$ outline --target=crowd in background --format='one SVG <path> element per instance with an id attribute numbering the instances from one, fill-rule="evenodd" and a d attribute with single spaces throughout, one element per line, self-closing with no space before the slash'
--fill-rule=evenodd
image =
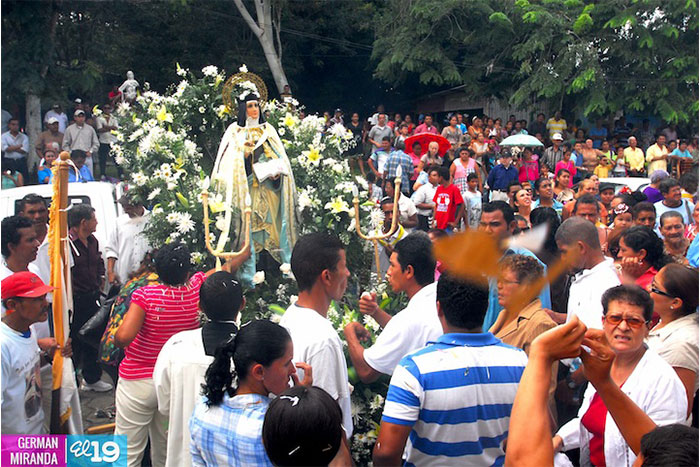
<path id="1" fill-rule="evenodd" d="M 389 121 L 381 109 L 365 123 L 355 113 L 347 123 L 339 111 L 327 121 L 348 127 L 359 144 L 346 154 L 373 185 L 370 195 L 385 215 L 384 230 L 390 230 L 397 199 L 398 227 L 382 244 L 381 263 L 390 289 L 409 298 L 405 308 L 393 315 L 382 309 L 375 293 L 363 293 L 357 306 L 364 319 L 345 323 L 346 348 L 328 319 L 330 303 L 344 300 L 349 276 L 344 245 L 333 235 L 322 233 L 301 236 L 293 249 L 290 267 L 300 292 L 278 323 L 259 319 L 239 328 L 235 321 L 246 300 L 235 273 L 245 256 L 227 262 L 221 271 L 194 271 L 184 244 L 150 245 L 140 236 L 150 213 L 125 195 L 120 201 L 126 212 L 109 235 L 106 263 L 95 238 L 96 216 L 90 205 L 74 206 L 69 212 L 75 311 L 71 327 L 71 346 L 57 347 L 46 319 L 48 210 L 44 198 L 30 194 L 21 201 L 18 214 L 2 220 L 3 382 L 2 433 L 45 433 L 50 355 L 59 350 L 74 360 L 82 391 L 115 391 L 116 433 L 127 435 L 128 466 L 139 466 L 149 441 L 152 465 L 349 465 L 354 425 L 348 371 L 350 364 L 364 383 L 391 378 L 373 456 L 375 465 L 501 465 L 507 463 L 606 465 L 652 465 L 661 456 L 669 466 L 697 464 L 697 422 L 698 360 L 698 207 L 697 138 L 687 144 L 672 125 L 657 132 L 628 126 L 622 117 L 609 128 L 599 123 L 587 130 L 569 126 L 559 113 L 528 122 L 451 115 L 442 129 L 427 114 L 413 122 L 410 116 Z M 462 230 L 475 230 L 493 238 L 498 274 L 479 282 L 465 281 L 435 257 L 433 242 L 447 242 Z M 100 154 L 102 142 L 87 121 L 86 109 L 76 109 L 59 145 L 72 152 L 76 182 L 93 173 L 86 160 Z M 94 348 L 79 331 L 97 311 L 97 297 L 109 283 L 114 289 L 109 321 Z M 16 181 L 28 149 L 5 143 L 6 137 L 19 141 L 17 120 L 11 120 L 2 150 L 17 155 L 8 176 Z M 516 150 L 499 146 L 507 136 L 533 134 L 543 145 Z M 544 225 L 542 248 L 533 248 L 529 233 Z M 371 318 L 382 331 L 373 343 L 366 325 Z M 465 268 L 486 269 L 462 256 Z M 70 147 L 78 141 L 90 141 L 89 150 Z M 633 179 L 646 176 L 638 190 L 630 188 Z M 46 122 L 60 128 L 61 120 L 50 114 Z M 416 145 L 405 144 L 411 135 L 423 141 Z M 620 184 L 602 180 L 617 174 Z M 444 136 L 445 144 L 424 134 Z"/>
<path id="2" fill-rule="evenodd" d="M 69 182 L 102 180 L 119 181 L 107 176 L 107 163 L 115 164 L 110 152 L 110 144 L 116 141 L 116 137 L 112 132 L 119 127 L 118 118 L 111 113 L 120 96 L 112 90 L 109 101 L 97 107 L 92 108 L 80 98 L 75 99 L 73 109 L 67 114 L 59 104 L 54 104 L 44 115 L 42 122 L 43 127 L 34 148 L 29 148 L 29 137 L 20 129 L 20 121 L 3 109 L 2 114 L 2 189 L 34 184 L 47 184 L 51 182 L 52 176 L 51 167 L 61 151 L 66 151 L 70 154 L 73 164 L 69 173 Z M 122 170 L 117 166 L 118 178 L 122 177 Z M 39 163 L 33 164 L 33 159 Z"/>

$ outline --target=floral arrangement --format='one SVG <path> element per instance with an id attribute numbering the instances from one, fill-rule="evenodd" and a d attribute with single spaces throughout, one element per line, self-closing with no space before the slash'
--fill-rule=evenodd
<path id="1" fill-rule="evenodd" d="M 188 245 L 193 264 L 200 269 L 211 267 L 214 262 L 203 241 L 201 192 L 207 185 L 206 177 L 211 171 L 221 137 L 235 118 L 223 102 L 222 89 L 227 75 L 215 66 L 203 67 L 200 76 L 178 66 L 177 73 L 183 79 L 162 95 L 145 88 L 133 105 L 121 104 L 116 111 L 121 124 L 111 149 L 116 161 L 128 175 L 130 197 L 151 208 L 152 215 L 145 234 L 154 246 L 178 240 Z M 294 100 L 290 105 L 273 100 L 266 102 L 264 109 L 267 121 L 276 128 L 288 154 L 297 187 L 301 234 L 321 230 L 336 233 L 346 246 L 348 266 L 353 275 L 344 301 L 333 305 L 328 316 L 345 344 L 342 328 L 352 320 L 363 321 L 374 335 L 380 330 L 372 318 L 360 316 L 354 309 L 361 291 L 373 289 L 376 279 L 370 272 L 372 265 L 371 247 L 354 233 L 356 221 L 352 201 L 355 188 L 361 200 L 368 200 L 368 184 L 362 177 L 352 175 L 344 154 L 353 146 L 352 134 L 341 125 L 326 127 L 324 119 L 314 115 L 301 118 L 302 107 Z M 357 380 L 353 367 L 348 371 L 354 388 L 352 397 L 355 432 L 352 443 L 352 451 L 358 465 L 369 464 L 389 378 L 382 379 L 371 385 L 364 385 Z M 278 318 L 295 298 L 297 288 L 287 264 L 282 264 L 279 274 L 258 273 L 254 279 L 255 288 L 246 292 L 247 305 L 242 315 L 243 322 L 255 318 Z M 361 224 L 364 231 L 374 231 L 381 228 L 384 216 L 371 201 L 361 204 Z M 389 293 L 380 287 L 377 294 L 383 298 L 382 306 L 391 313 L 401 309 L 404 299 Z M 253 83 L 238 82 L 235 94 L 257 92 Z M 212 222 L 210 235 L 213 243 L 217 231 L 216 224 Z"/>

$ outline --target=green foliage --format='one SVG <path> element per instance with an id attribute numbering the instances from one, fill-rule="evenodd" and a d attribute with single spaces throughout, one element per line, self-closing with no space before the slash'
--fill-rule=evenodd
<path id="1" fill-rule="evenodd" d="M 23 94 L 29 91 L 37 95 L 45 91 L 46 84 L 45 78 L 50 64 L 54 56 L 53 26 L 56 22 L 58 15 L 56 3 L 48 1 L 42 2 L 18 2 L 2 1 L 2 33 L 3 37 L 2 56 L 3 71 L 2 78 L 3 97 L 16 94 Z"/>
<path id="2" fill-rule="evenodd" d="M 516 66 L 508 52 L 512 48 L 513 31 L 517 29 L 520 20 L 512 15 L 513 5 L 508 3 L 502 8 L 496 8 L 496 3 L 488 0 L 458 1 L 426 0 L 415 0 L 408 3 L 400 0 L 388 0 L 376 16 L 375 23 L 376 34 L 372 56 L 376 63 L 375 75 L 393 86 L 414 86 L 414 80 L 426 90 L 463 84 L 467 93 L 477 94 L 487 86 L 492 94 L 502 98 L 510 92 L 510 83 Z M 519 0 L 519 3 L 528 4 L 527 0 Z"/>
<path id="3" fill-rule="evenodd" d="M 573 31 L 577 34 L 583 34 L 588 30 L 593 27 L 593 21 L 591 17 L 588 13 L 582 13 L 577 19 L 573 26 Z"/>
<path id="4" fill-rule="evenodd" d="M 261 46 L 231 1 L 191 0 L 144 1 L 140 0 L 63 1 L 59 0 L 22 1 L 2 0 L 3 65 L 2 94 L 4 108 L 23 103 L 26 89 L 30 88 L 44 99 L 61 102 L 67 107 L 78 96 L 91 103 L 103 104 L 111 87 L 123 83 L 127 69 L 133 70 L 138 81 L 161 93 L 176 79 L 175 63 L 197 70 L 212 63 L 222 68 L 231 68 L 232 64 L 245 62 L 269 82 L 273 82 Z M 344 0 L 331 3 L 316 1 L 282 2 L 282 24 L 283 62 L 294 95 L 315 111 L 335 107 L 368 111 L 381 101 L 391 104 L 400 100 L 401 96 L 373 78 L 367 62 L 372 49 L 374 4 L 377 0 Z"/>
<path id="5" fill-rule="evenodd" d="M 489 17 L 489 22 L 495 26 L 498 26 L 506 28 L 512 28 L 513 25 L 511 21 L 504 13 L 500 12 L 493 12 Z"/>
<path id="6" fill-rule="evenodd" d="M 672 123 L 688 123 L 697 121 L 698 81 L 698 15 L 697 1 L 669 2 L 661 0 L 602 2 L 587 3 L 581 0 L 516 0 L 512 2 L 498 2 L 494 0 L 476 0 L 468 2 L 441 2 L 437 0 L 414 0 L 407 5 L 405 1 L 388 1 L 378 16 L 376 30 L 386 34 L 377 34 L 373 56 L 377 63 L 376 75 L 389 83 L 400 84 L 415 75 L 423 84 L 434 86 L 464 85 L 468 95 L 506 97 L 516 107 L 543 100 L 572 112 L 581 111 L 585 114 L 595 116 L 626 109 L 649 113 Z"/>

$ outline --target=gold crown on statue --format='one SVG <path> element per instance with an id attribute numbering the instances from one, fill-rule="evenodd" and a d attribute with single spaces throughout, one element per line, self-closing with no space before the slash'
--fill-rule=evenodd
<path id="1" fill-rule="evenodd" d="M 256 95 L 259 98 L 261 107 L 268 97 L 268 90 L 262 78 L 256 74 L 245 71 L 242 71 L 230 77 L 223 86 L 222 97 L 224 104 L 230 112 L 235 112 L 238 108 L 238 101 L 243 100 L 250 94 Z"/>

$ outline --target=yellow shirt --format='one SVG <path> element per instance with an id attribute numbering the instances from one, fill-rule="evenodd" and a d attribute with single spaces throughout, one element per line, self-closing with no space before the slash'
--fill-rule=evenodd
<path id="1" fill-rule="evenodd" d="M 550 140 L 553 134 L 558 132 L 562 133 L 565 129 L 566 131 L 567 123 L 565 119 L 556 120 L 555 120 L 554 116 L 547 121 L 546 127 L 549 132 Z"/>
<path id="2" fill-rule="evenodd" d="M 640 171 L 644 170 L 644 152 L 638 147 L 633 149 L 629 147 L 624 150 L 624 156 L 627 163 L 629 163 L 631 170 Z"/>
<path id="3" fill-rule="evenodd" d="M 594 170 L 594 174 L 598 176 L 600 178 L 608 178 L 610 169 L 612 168 L 612 164 L 608 164 L 602 165 L 604 164 L 599 163 Z"/>
<path id="4" fill-rule="evenodd" d="M 658 170 L 667 170 L 667 160 L 658 160 L 651 162 L 654 157 L 660 157 L 658 156 L 668 155 L 668 150 L 666 146 L 660 148 L 658 144 L 654 144 L 648 148 L 646 154 L 646 160 L 648 163 L 648 174 L 650 175 L 653 171 Z"/>

